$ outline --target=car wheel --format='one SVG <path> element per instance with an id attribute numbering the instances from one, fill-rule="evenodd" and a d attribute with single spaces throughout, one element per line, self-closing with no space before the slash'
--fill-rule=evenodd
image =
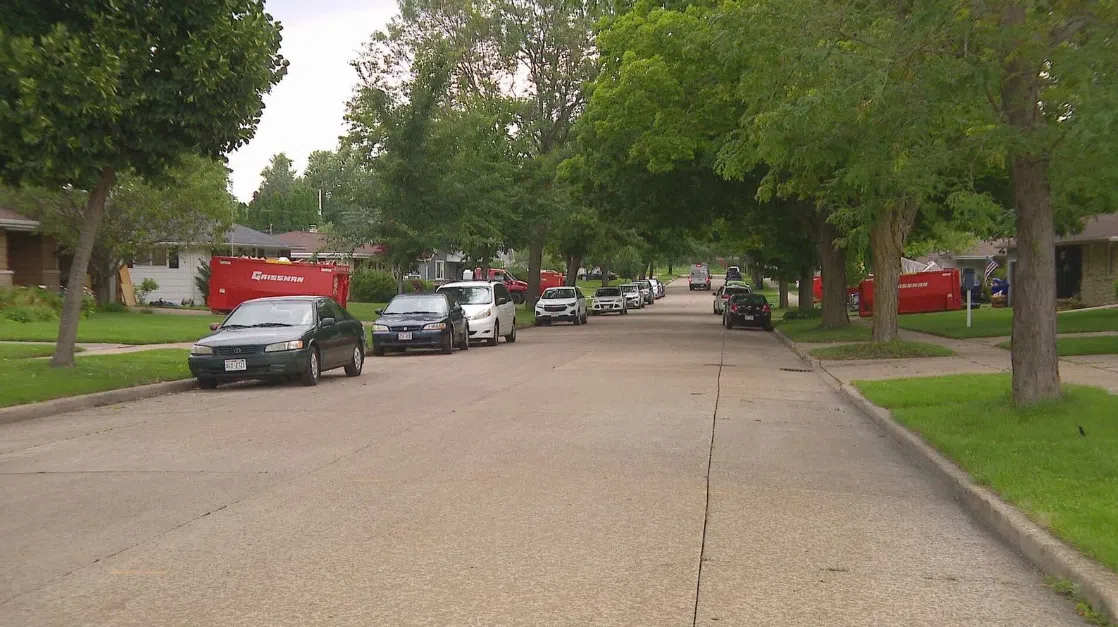
<path id="1" fill-rule="evenodd" d="M 307 386 L 314 386 L 318 384 L 321 374 L 321 368 L 318 351 L 317 349 L 312 349 L 308 360 L 307 367 L 301 377 L 302 383 Z"/>
<path id="2" fill-rule="evenodd" d="M 441 344 L 441 350 L 443 354 L 452 354 L 454 346 L 453 337 L 453 332 L 451 329 L 451 332 L 447 333 L 444 337 Z"/>
<path id="3" fill-rule="evenodd" d="M 351 377 L 359 376 L 362 372 L 363 368 L 365 352 L 361 342 L 357 342 L 354 346 L 351 357 L 351 362 L 344 367 L 346 376 Z"/>
<path id="4" fill-rule="evenodd" d="M 774 331 L 774 327 L 770 324 L 766 324 L 764 328 L 766 332 L 772 332 Z"/>
<path id="5" fill-rule="evenodd" d="M 583 324 L 587 324 L 589 319 L 587 314 L 585 313 L 584 312 L 582 319 Z"/>
<path id="6" fill-rule="evenodd" d="M 543 321 L 539 319 L 535 319 L 534 322 L 534 326 L 540 327 L 538 326 L 543 326 Z"/>
<path id="7" fill-rule="evenodd" d="M 495 323 L 493 336 L 487 340 L 489 346 L 497 346 L 499 340 L 500 334 L 500 330 L 499 323 Z"/>
<path id="8" fill-rule="evenodd" d="M 469 350 L 469 329 L 468 324 L 463 333 L 462 341 L 459 346 L 460 350 Z"/>
<path id="9" fill-rule="evenodd" d="M 582 324 L 581 316 L 576 314 L 572 321 L 573 325 L 578 326 Z"/>
<path id="10" fill-rule="evenodd" d="M 524 302 L 524 295 L 520 292 L 512 292 L 511 295 L 512 299 L 515 304 L 520 304 Z"/>
<path id="11" fill-rule="evenodd" d="M 620 313 L 622 315 L 627 315 L 628 311 L 627 307 L 626 309 L 622 309 Z"/>
<path id="12" fill-rule="evenodd" d="M 512 328 L 509 334 L 506 338 L 507 343 L 516 343 L 516 325 L 514 320 Z"/>
<path id="13" fill-rule="evenodd" d="M 373 350 L 372 348 L 373 355 L 377 357 L 381 357 L 385 356 L 386 352 L 384 347 L 374 345 Z"/>
<path id="14" fill-rule="evenodd" d="M 733 321 L 728 318 L 724 318 L 724 325 L 726 329 L 732 329 L 733 327 Z"/>
<path id="15" fill-rule="evenodd" d="M 207 378 L 197 378 L 197 384 L 200 389 L 207 390 L 211 390 L 216 388 L 218 384 L 217 379 Z"/>

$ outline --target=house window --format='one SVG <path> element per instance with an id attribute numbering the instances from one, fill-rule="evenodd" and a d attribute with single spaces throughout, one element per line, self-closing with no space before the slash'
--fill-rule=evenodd
<path id="1" fill-rule="evenodd" d="M 179 249 L 175 248 L 170 248 L 167 253 L 167 264 L 169 268 L 174 269 L 178 269 L 180 261 L 179 258 Z"/>
<path id="2" fill-rule="evenodd" d="M 154 247 L 151 252 L 151 260 L 150 265 L 163 267 L 167 266 L 168 260 L 168 251 L 166 247 Z"/>
<path id="3" fill-rule="evenodd" d="M 445 262 L 438 259 L 435 263 L 435 279 L 441 280 L 446 278 L 445 273 Z"/>

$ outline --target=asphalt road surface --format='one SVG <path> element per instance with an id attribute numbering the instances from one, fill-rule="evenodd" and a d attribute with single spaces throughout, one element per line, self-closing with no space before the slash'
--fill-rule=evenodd
<path id="1" fill-rule="evenodd" d="M 859 414 L 767 332 L 721 329 L 707 293 L 690 293 L 678 282 L 656 306 L 622 317 L 594 318 L 583 328 L 560 325 L 523 332 L 518 343 L 464 352 L 372 358 L 360 379 L 331 374 L 316 388 L 257 385 L 171 396 L 0 427 L 0 625 L 292 625 L 482 626 L 915 625 L 1081 625 L 1071 606 L 1047 589 L 1038 573 L 965 514 L 950 496 Z"/>

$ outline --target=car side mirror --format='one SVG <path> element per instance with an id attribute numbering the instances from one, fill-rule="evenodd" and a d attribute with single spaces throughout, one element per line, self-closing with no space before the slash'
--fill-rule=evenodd
<path id="1" fill-rule="evenodd" d="M 211 331 L 215 331 L 219 329 L 222 323 L 216 322 L 209 324 L 209 327 Z"/>
<path id="2" fill-rule="evenodd" d="M 325 328 L 326 327 L 333 326 L 335 323 L 335 319 L 331 317 L 321 319 L 320 326 Z"/>
<path id="3" fill-rule="evenodd" d="M 383 315 L 384 311 L 383 307 L 375 310 L 375 312 L 379 317 L 379 315 Z"/>
<path id="4" fill-rule="evenodd" d="M 496 300 L 497 305 L 503 305 L 508 303 L 509 299 L 505 297 L 500 297 Z"/>

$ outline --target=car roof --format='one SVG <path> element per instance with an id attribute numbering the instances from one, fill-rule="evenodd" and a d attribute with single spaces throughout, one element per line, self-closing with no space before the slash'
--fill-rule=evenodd
<path id="1" fill-rule="evenodd" d="M 425 297 L 440 296 L 444 298 L 449 298 L 446 294 L 435 292 L 426 292 L 424 293 L 412 293 L 398 294 L 393 297 L 393 299 L 400 298 L 418 298 Z"/>
<path id="2" fill-rule="evenodd" d="M 309 302 L 324 298 L 331 298 L 326 296 L 300 295 L 294 295 L 292 296 L 264 297 L 246 300 L 241 304 L 252 302 L 281 302 L 285 301 L 296 302 Z"/>
<path id="3" fill-rule="evenodd" d="M 439 287 L 439 289 L 450 287 L 489 287 L 498 282 L 490 281 L 460 281 L 456 282 L 447 283 Z"/>

